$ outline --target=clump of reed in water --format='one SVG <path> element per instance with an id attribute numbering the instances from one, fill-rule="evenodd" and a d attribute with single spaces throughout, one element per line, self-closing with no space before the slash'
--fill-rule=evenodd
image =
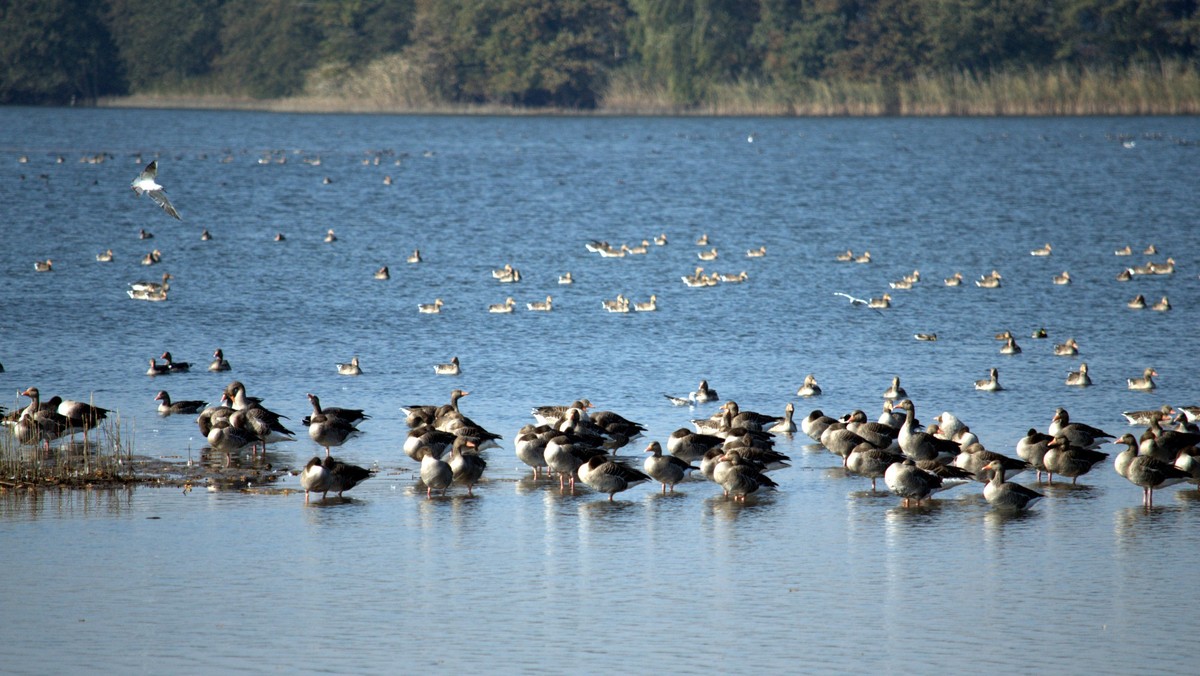
<path id="1" fill-rule="evenodd" d="M 77 433 L 71 438 L 52 442 L 48 452 L 43 443 L 28 445 L 20 444 L 7 428 L 0 429 L 0 489 L 43 486 L 86 487 L 96 485 L 129 484 L 136 480 L 133 470 L 132 435 L 127 426 L 123 426 L 119 414 L 113 414 L 87 433 Z"/>

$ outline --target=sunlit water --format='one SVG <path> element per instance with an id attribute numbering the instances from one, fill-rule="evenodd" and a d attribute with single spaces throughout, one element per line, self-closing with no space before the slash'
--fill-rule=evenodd
<path id="1" fill-rule="evenodd" d="M 534 405 L 590 400 L 645 424 L 649 433 L 621 452 L 630 456 L 716 407 L 673 408 L 662 394 L 686 395 L 703 378 L 744 408 L 781 414 L 785 402 L 838 415 L 859 407 L 875 417 L 891 375 L 900 375 L 924 420 L 951 409 L 991 448 L 1008 453 L 1030 426 L 1044 431 L 1056 406 L 1117 434 L 1128 431 L 1121 410 L 1196 403 L 1200 123 L 1190 118 L 955 120 L 604 119 L 259 115 L 245 113 L 0 109 L 0 199 L 5 204 L 0 289 L 0 404 L 22 405 L 12 393 L 29 387 L 118 409 L 140 455 L 183 462 L 205 446 L 190 416 L 157 417 L 154 392 L 211 400 L 235 377 L 302 432 L 270 453 L 275 466 L 297 467 L 318 450 L 298 425 L 313 391 L 327 404 L 368 408 L 365 435 L 336 450 L 337 457 L 381 471 L 338 501 L 304 505 L 301 495 L 139 488 L 128 491 L 0 493 L 0 637 L 7 670 L 493 671 L 912 671 L 990 669 L 1119 673 L 1189 671 L 1197 592 L 1188 581 L 1198 549 L 1200 505 L 1192 487 L 1165 489 L 1150 512 L 1140 507 L 1140 491 L 1102 464 L 1075 487 L 1053 485 L 1032 512 L 1012 518 L 989 509 L 975 486 L 954 489 L 928 507 L 908 510 L 799 438 L 779 442 L 794 466 L 774 473 L 780 490 L 736 505 L 699 480 L 666 497 L 643 485 L 608 501 L 586 489 L 565 496 L 518 465 L 510 442 Z M 402 447 L 404 404 L 445 402 L 452 387 L 467 389 L 463 412 L 505 437 L 473 499 L 458 490 L 428 502 Z M 175 222 L 127 185 L 150 158 L 184 222 Z M 670 242 L 643 255 L 607 260 L 584 250 L 589 239 L 636 245 L 663 232 Z M 175 275 L 168 303 L 133 302 L 125 285 L 166 272 Z M 745 284 L 689 289 L 679 279 L 694 268 L 749 275 Z M 657 293 L 658 313 L 605 314 L 600 301 L 621 293 L 639 302 Z M 148 359 L 166 350 L 194 365 L 191 374 L 145 377 Z M 1175 258 L 1177 274 L 1115 281 L 1123 266 Z M 877 296 L 888 290 L 895 307 L 878 313 L 834 295 Z M 1168 314 L 1124 308 L 1136 293 L 1172 301 Z M 1125 389 L 1147 365 L 1161 374 L 1153 394 Z M 1068 389 L 1062 379 L 1086 360 L 1096 386 Z M 810 371 L 826 391 L 818 400 L 796 400 L 795 390 Z M 983 394 L 971 386 L 995 366 L 1007 390 Z M 489 273 L 508 262 L 523 272 L 520 284 L 498 284 Z M 1001 356 L 994 332 L 1015 333 L 1024 353 Z M 232 373 L 204 372 L 213 348 L 224 348 Z M 706 232 L 721 256 L 699 262 L 695 239 Z M 869 266 L 834 262 L 844 249 L 872 252 Z M 1155 243 L 1158 255 L 1117 258 L 1114 249 Z M 1074 335 L 1080 357 L 1054 357 L 1050 346 Z M 459 356 L 461 377 L 434 376 L 432 365 Z M 359 355 L 365 375 L 348 379 L 333 366 Z M 980 290 L 969 282 L 996 268 L 1004 287 Z M 917 268 L 923 280 L 907 292 L 887 285 Z M 511 316 L 485 312 L 510 295 L 519 307 Z M 548 294 L 555 298 L 549 315 L 522 310 Z M 441 298 L 441 315 L 420 315 L 415 306 Z M 157 267 L 137 263 L 152 248 L 164 252 Z M 940 284 L 956 270 L 969 280 L 959 289 Z M 33 260 L 54 259 L 53 273 L 34 273 Z M 1066 269 L 1075 282 L 1055 287 L 1050 278 Z M 97 152 L 112 155 L 100 165 L 78 161 Z M 914 341 L 914 332 L 937 332 L 937 343 Z M 1051 257 L 1028 255 L 1050 241 Z M 116 263 L 93 260 L 112 247 Z M 426 262 L 403 262 L 418 247 Z M 371 278 L 386 263 L 391 280 Z"/>

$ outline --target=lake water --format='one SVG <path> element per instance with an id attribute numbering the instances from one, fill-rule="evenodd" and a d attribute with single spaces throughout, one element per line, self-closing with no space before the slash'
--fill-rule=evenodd
<path id="1" fill-rule="evenodd" d="M 1152 511 L 1140 507 L 1140 491 L 1102 464 L 1075 485 L 1040 486 L 1047 499 L 1016 518 L 990 509 L 977 486 L 959 487 L 917 510 L 841 471 L 839 460 L 800 437 L 778 443 L 794 466 L 773 473 L 780 490 L 735 505 L 713 483 L 685 482 L 673 496 L 639 485 L 611 503 L 587 489 L 561 496 L 556 482 L 534 481 L 512 454 L 512 440 L 534 406 L 583 398 L 645 424 L 648 434 L 621 451 L 630 457 L 716 406 L 672 407 L 662 394 L 686 395 L 704 377 L 723 396 L 751 410 L 878 414 L 889 379 L 898 374 L 925 422 L 947 409 L 969 424 L 987 447 L 1009 454 L 1030 426 L 1045 431 L 1056 407 L 1118 435 L 1128 430 L 1122 410 L 1197 404 L 1200 246 L 1200 119 L 1166 118 L 853 120 L 342 116 L 209 112 L 0 108 L 0 200 L 5 204 L 0 289 L 0 404 L 13 408 L 26 386 L 119 410 L 139 456 L 183 463 L 205 447 L 191 416 L 157 417 L 153 394 L 212 401 L 236 377 L 302 435 L 271 450 L 274 466 L 297 468 L 319 450 L 299 427 L 311 391 L 327 405 L 363 407 L 373 416 L 335 456 L 381 472 L 338 500 L 304 505 L 302 494 L 139 488 L 124 491 L 0 492 L 0 637 L 5 671 L 488 671 L 492 672 L 943 671 L 974 669 L 1108 673 L 1191 672 L 1198 587 L 1189 582 L 1200 547 L 1200 496 L 1192 486 L 1162 490 Z M 405 404 L 444 403 L 455 386 L 470 391 L 461 409 L 503 438 L 473 499 L 460 488 L 430 502 L 402 450 Z M 150 158 L 184 221 L 176 222 L 127 186 Z M 643 255 L 604 259 L 584 249 L 591 239 L 634 246 L 663 232 L 670 242 Z M 168 303 L 130 301 L 127 283 L 173 274 Z M 679 279 L 696 268 L 749 275 L 744 283 L 689 289 Z M 606 314 L 600 302 L 619 293 L 639 302 L 657 294 L 657 313 Z M 1121 268 L 1171 256 L 1177 273 L 1116 281 Z M 150 379 L 147 361 L 168 349 L 193 372 Z M 890 290 L 894 307 L 877 313 L 833 295 L 878 296 Z M 1129 392 L 1124 382 L 1151 365 L 1160 375 L 1156 392 Z M 1171 299 L 1170 313 L 1125 309 L 1135 294 Z M 801 401 L 794 394 L 806 373 L 815 373 L 826 394 Z M 1062 383 L 1085 360 L 1096 385 L 1081 390 Z M 992 335 L 1007 328 L 1025 351 L 1006 357 Z M 508 263 L 522 271 L 520 284 L 498 284 L 489 272 Z M 229 374 L 202 370 L 218 346 L 234 366 Z M 998 367 L 1004 392 L 975 392 L 990 367 Z M 340 377 L 333 366 L 357 354 L 365 375 Z M 720 257 L 700 262 L 695 240 L 706 232 Z M 869 266 L 834 261 L 843 250 L 871 251 Z M 435 376 L 433 364 L 460 357 L 462 376 Z M 1080 357 L 1054 357 L 1052 345 L 1075 336 Z M 996 268 L 1004 286 L 978 289 L 970 281 Z M 509 295 L 518 303 L 512 316 L 485 311 Z M 922 280 L 909 291 L 888 284 L 917 269 Z M 555 310 L 543 315 L 522 308 L 550 294 Z M 438 297 L 446 303 L 438 316 L 416 312 Z M 951 289 L 940 281 L 959 270 L 968 283 Z M 155 247 L 164 255 L 157 267 L 138 264 Z M 1157 255 L 1114 257 L 1125 244 Z M 37 274 L 32 263 L 48 257 L 55 271 Z M 99 264 L 94 255 L 111 247 L 116 262 Z M 915 332 L 937 332 L 938 342 L 914 341 Z M 1051 257 L 1028 254 L 1051 242 Z M 1051 284 L 1066 269 L 1074 283 Z"/>

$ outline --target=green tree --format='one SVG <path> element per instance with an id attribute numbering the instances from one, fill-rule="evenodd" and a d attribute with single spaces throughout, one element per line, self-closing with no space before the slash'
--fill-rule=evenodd
<path id="1" fill-rule="evenodd" d="M 932 0 L 924 5 L 929 44 L 929 66 L 935 70 L 991 70 L 1010 65 L 1031 66 L 1046 66 L 1053 61 L 1052 23 L 1053 15 L 1048 4 L 1041 0 Z"/>
<path id="2" fill-rule="evenodd" d="M 1180 29 L 1195 21 L 1197 9 L 1195 0 L 1062 0 L 1057 22 L 1060 29 L 1057 36 L 1059 57 L 1080 64 L 1125 65 L 1132 59 L 1153 60 L 1169 55 L 1194 56 L 1194 43 L 1189 50 L 1188 40 L 1180 40 Z"/>
<path id="3" fill-rule="evenodd" d="M 757 51 L 761 73 L 775 83 L 791 84 L 821 78 L 830 67 L 830 57 L 846 48 L 846 28 L 849 18 L 842 10 L 840 0 L 762 0 L 759 20 L 754 29 L 751 43 Z"/>
<path id="4" fill-rule="evenodd" d="M 2 0 L 0 4 L 0 81 L 0 103 L 43 104 L 92 100 L 99 96 L 123 93 L 124 86 L 107 26 L 101 19 L 105 4 L 86 0 Z"/>
<path id="5" fill-rule="evenodd" d="M 158 0 L 111 0 L 108 21 L 131 89 L 136 92 L 163 86 L 178 86 L 194 78 L 207 75 L 219 51 L 220 17 L 223 0 L 175 0 L 169 3 Z"/>
<path id="6" fill-rule="evenodd" d="M 413 0 L 315 0 L 317 24 L 321 34 L 320 58 L 326 63 L 346 63 L 352 65 L 368 62 L 382 55 L 401 51 L 408 42 L 413 23 L 415 4 Z"/>
<path id="7" fill-rule="evenodd" d="M 295 94 L 302 89 L 306 72 L 318 63 L 320 36 L 315 18 L 315 4 L 290 0 L 227 0 L 222 8 L 222 25 L 220 33 L 220 52 L 214 64 L 219 77 L 233 93 L 246 94 L 257 97 L 277 97 Z"/>

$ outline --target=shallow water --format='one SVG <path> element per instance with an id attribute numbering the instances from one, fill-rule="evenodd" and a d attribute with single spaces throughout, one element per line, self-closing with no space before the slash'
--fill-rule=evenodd
<path id="1" fill-rule="evenodd" d="M 1200 598 L 1184 581 L 1197 551 L 1198 492 L 1167 488 L 1143 511 L 1137 489 L 1102 464 L 1075 487 L 1053 485 L 1032 512 L 1012 518 L 989 509 L 976 487 L 956 488 L 927 508 L 906 509 L 800 439 L 780 442 L 795 466 L 774 473 L 780 489 L 739 506 L 710 484 L 686 482 L 675 496 L 636 486 L 612 504 L 585 489 L 567 496 L 518 467 L 510 442 L 533 406 L 586 398 L 645 424 L 653 440 L 716 408 L 672 408 L 661 394 L 686 394 L 702 378 L 746 409 L 877 413 L 891 375 L 900 375 L 923 420 L 951 409 L 991 448 L 1007 453 L 1030 426 L 1045 430 L 1056 407 L 1117 434 L 1127 430 L 1121 410 L 1196 403 L 1197 201 L 1193 198 L 1200 126 L 1193 118 L 959 120 L 594 119 L 350 116 L 0 108 L 0 197 L 6 206 L 0 386 L 87 399 L 119 411 L 141 456 L 198 459 L 204 444 L 190 416 L 156 417 L 153 393 L 212 400 L 235 377 L 298 425 L 313 391 L 328 405 L 367 407 L 366 434 L 337 450 L 337 457 L 382 470 L 346 497 L 306 506 L 298 494 L 156 490 L 0 493 L 6 669 L 390 671 L 396 669 L 542 671 L 681 670 L 951 670 L 970 663 L 1020 670 L 1183 672 L 1190 661 L 1190 610 Z M 462 410 L 504 438 L 474 499 L 461 492 L 428 502 L 403 451 L 403 404 L 444 402 L 453 386 L 471 391 Z M 183 221 L 178 224 L 126 186 L 151 156 Z M 833 292 L 876 297 L 914 268 L 923 280 L 881 313 L 852 306 Z M 665 231 L 671 243 L 640 256 L 603 260 L 582 246 L 592 238 L 634 245 Z M 168 303 L 138 303 L 124 296 L 127 282 L 174 274 Z M 747 283 L 692 290 L 678 280 L 695 268 L 750 274 Z M 605 314 L 599 301 L 620 293 L 639 301 L 657 293 L 658 313 Z M 1122 266 L 1174 257 L 1177 274 L 1115 282 Z M 319 449 L 305 437 L 272 450 L 273 465 L 297 467 Z M 147 360 L 167 348 L 193 372 L 149 379 Z M 1171 313 L 1126 310 L 1134 294 L 1171 297 Z M 793 395 L 805 373 L 815 373 L 826 395 L 806 402 Z M 1161 374 L 1153 394 L 1124 388 L 1147 365 Z M 1096 386 L 1068 389 L 1062 379 L 1085 359 Z M 970 385 L 995 366 L 1007 390 L 982 394 Z M 215 375 L 200 369 L 219 345 L 235 370 Z M 489 273 L 507 262 L 522 270 L 521 284 L 498 285 Z M 1005 276 L 1002 289 L 976 289 L 969 281 L 994 268 Z M 994 332 L 1015 333 L 1024 353 L 1002 357 Z M 332 366 L 358 354 L 365 375 L 342 378 Z M 871 265 L 836 264 L 835 253 L 871 250 Z M 460 356 L 463 376 L 434 376 L 432 365 Z M 1056 358 L 1050 346 L 1074 335 L 1082 355 Z M 701 232 L 721 251 L 712 264 L 696 259 Z M 1159 255 L 1116 258 L 1113 249 L 1153 244 Z M 520 309 L 550 293 L 556 308 L 543 316 Z M 511 294 L 519 309 L 509 317 L 484 311 Z M 419 315 L 414 305 L 445 299 L 441 315 Z M 137 264 L 154 247 L 165 255 L 157 267 Z M 969 280 L 961 289 L 940 284 L 956 270 Z M 34 273 L 32 260 L 50 257 L 54 273 Z M 1075 283 L 1055 287 L 1049 279 L 1066 269 Z M 100 165 L 77 161 L 98 151 L 112 154 Z M 912 340 L 915 332 L 938 332 L 936 344 Z M 106 247 L 118 256 L 112 265 L 93 260 Z M 1051 241 L 1052 257 L 1028 255 Z M 419 247 L 424 264 L 403 263 Z M 387 263 L 392 280 L 371 279 Z M 288 162 L 258 164 L 267 152 Z M 577 284 L 555 283 L 569 269 Z M 1043 325 L 1050 339 L 1027 338 Z"/>

